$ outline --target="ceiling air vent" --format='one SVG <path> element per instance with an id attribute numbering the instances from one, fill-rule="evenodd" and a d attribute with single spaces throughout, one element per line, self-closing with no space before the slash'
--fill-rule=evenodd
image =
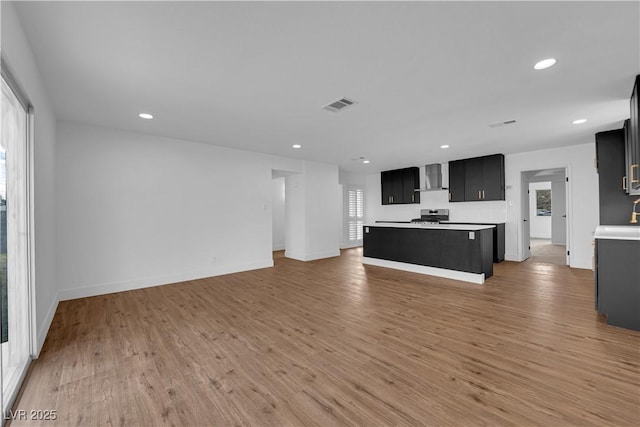
<path id="1" fill-rule="evenodd" d="M 331 112 L 337 112 L 342 110 L 356 103 L 356 102 L 347 98 L 342 98 L 329 104 L 323 107 L 323 109 L 324 109 Z"/>
<path id="2" fill-rule="evenodd" d="M 511 120 L 507 121 L 490 124 L 489 127 L 494 128 L 501 127 L 507 125 L 515 124 L 516 122 L 516 120 Z"/>

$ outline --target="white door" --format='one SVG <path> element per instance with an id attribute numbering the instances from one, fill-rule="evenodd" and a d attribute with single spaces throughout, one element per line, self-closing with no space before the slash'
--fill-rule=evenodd
<path id="1" fill-rule="evenodd" d="M 530 249 L 530 219 L 529 217 L 530 213 L 529 190 L 529 176 L 527 172 L 521 172 L 521 216 L 522 242 L 521 240 L 522 262 L 531 256 Z"/>
<path id="2" fill-rule="evenodd" d="M 1 296 L 0 300 L 1 312 L 1 346 L 0 350 L 2 385 L 2 407 L 5 414 L 15 398 L 31 358 L 31 296 L 29 278 L 29 244 L 28 184 L 29 168 L 29 114 L 7 82 L 2 77 L 1 86 L 1 100 L 2 116 L 0 146 L 0 280 Z"/>
<path id="3" fill-rule="evenodd" d="M 552 244 L 566 245 L 567 221 L 566 196 L 566 181 L 564 180 L 557 182 L 552 182 Z"/>

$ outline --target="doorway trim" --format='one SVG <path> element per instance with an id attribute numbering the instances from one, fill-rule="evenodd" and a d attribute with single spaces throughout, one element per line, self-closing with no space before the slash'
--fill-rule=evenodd
<path id="1" fill-rule="evenodd" d="M 530 227 L 530 222 L 525 220 L 529 217 L 529 212 L 524 212 L 523 207 L 529 204 L 529 180 L 525 175 L 531 172 L 553 169 L 564 169 L 566 181 L 566 192 L 565 197 L 567 222 L 566 225 L 566 265 L 571 267 L 571 253 L 573 230 L 572 188 L 571 184 L 572 180 L 571 166 L 567 164 L 564 165 L 546 166 L 533 169 L 520 170 L 520 199 L 518 205 L 519 210 L 517 231 L 518 235 L 518 242 L 517 255 L 520 262 L 524 261 L 528 258 L 527 254 L 528 250 L 525 246 L 529 246 L 530 238 L 528 242 L 525 238 L 526 234 L 526 227 Z"/>

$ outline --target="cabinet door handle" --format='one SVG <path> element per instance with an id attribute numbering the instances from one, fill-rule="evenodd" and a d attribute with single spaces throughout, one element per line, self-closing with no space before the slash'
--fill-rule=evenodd
<path id="1" fill-rule="evenodd" d="M 482 190 L 482 199 L 485 199 L 485 192 L 486 191 Z"/>
<path id="2" fill-rule="evenodd" d="M 449 201 L 451 201 L 451 196 L 452 198 L 451 193 L 451 192 L 448 193 Z"/>
<path id="3" fill-rule="evenodd" d="M 394 201 L 394 196 L 391 196 L 391 203 L 395 202 Z"/>
<path id="4" fill-rule="evenodd" d="M 631 182 L 632 184 L 638 182 L 640 182 L 640 177 L 637 179 L 635 179 L 635 175 L 634 170 L 640 168 L 640 165 L 638 164 L 633 164 L 632 163 L 630 173 L 631 171 Z"/>
<path id="5" fill-rule="evenodd" d="M 388 196 L 388 203 L 391 203 L 391 196 Z"/>
<path id="6" fill-rule="evenodd" d="M 623 176 L 622 181 L 622 186 L 623 190 L 628 190 L 627 185 L 627 177 L 625 176 Z"/>
<path id="7" fill-rule="evenodd" d="M 414 198 L 414 194 L 412 194 L 411 201 L 414 202 L 415 201 Z"/>
<path id="8" fill-rule="evenodd" d="M 478 198 L 480 201 L 481 197 L 481 192 L 479 189 L 478 194 Z"/>

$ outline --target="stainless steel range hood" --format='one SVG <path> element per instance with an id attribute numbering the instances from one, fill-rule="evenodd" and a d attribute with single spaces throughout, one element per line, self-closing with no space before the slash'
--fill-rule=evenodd
<path id="1" fill-rule="evenodd" d="M 429 191 L 442 190 L 447 189 L 442 186 L 442 175 L 441 164 L 437 163 L 435 164 L 431 164 L 425 165 L 425 183 L 424 187 L 416 190 L 417 191 Z"/>

